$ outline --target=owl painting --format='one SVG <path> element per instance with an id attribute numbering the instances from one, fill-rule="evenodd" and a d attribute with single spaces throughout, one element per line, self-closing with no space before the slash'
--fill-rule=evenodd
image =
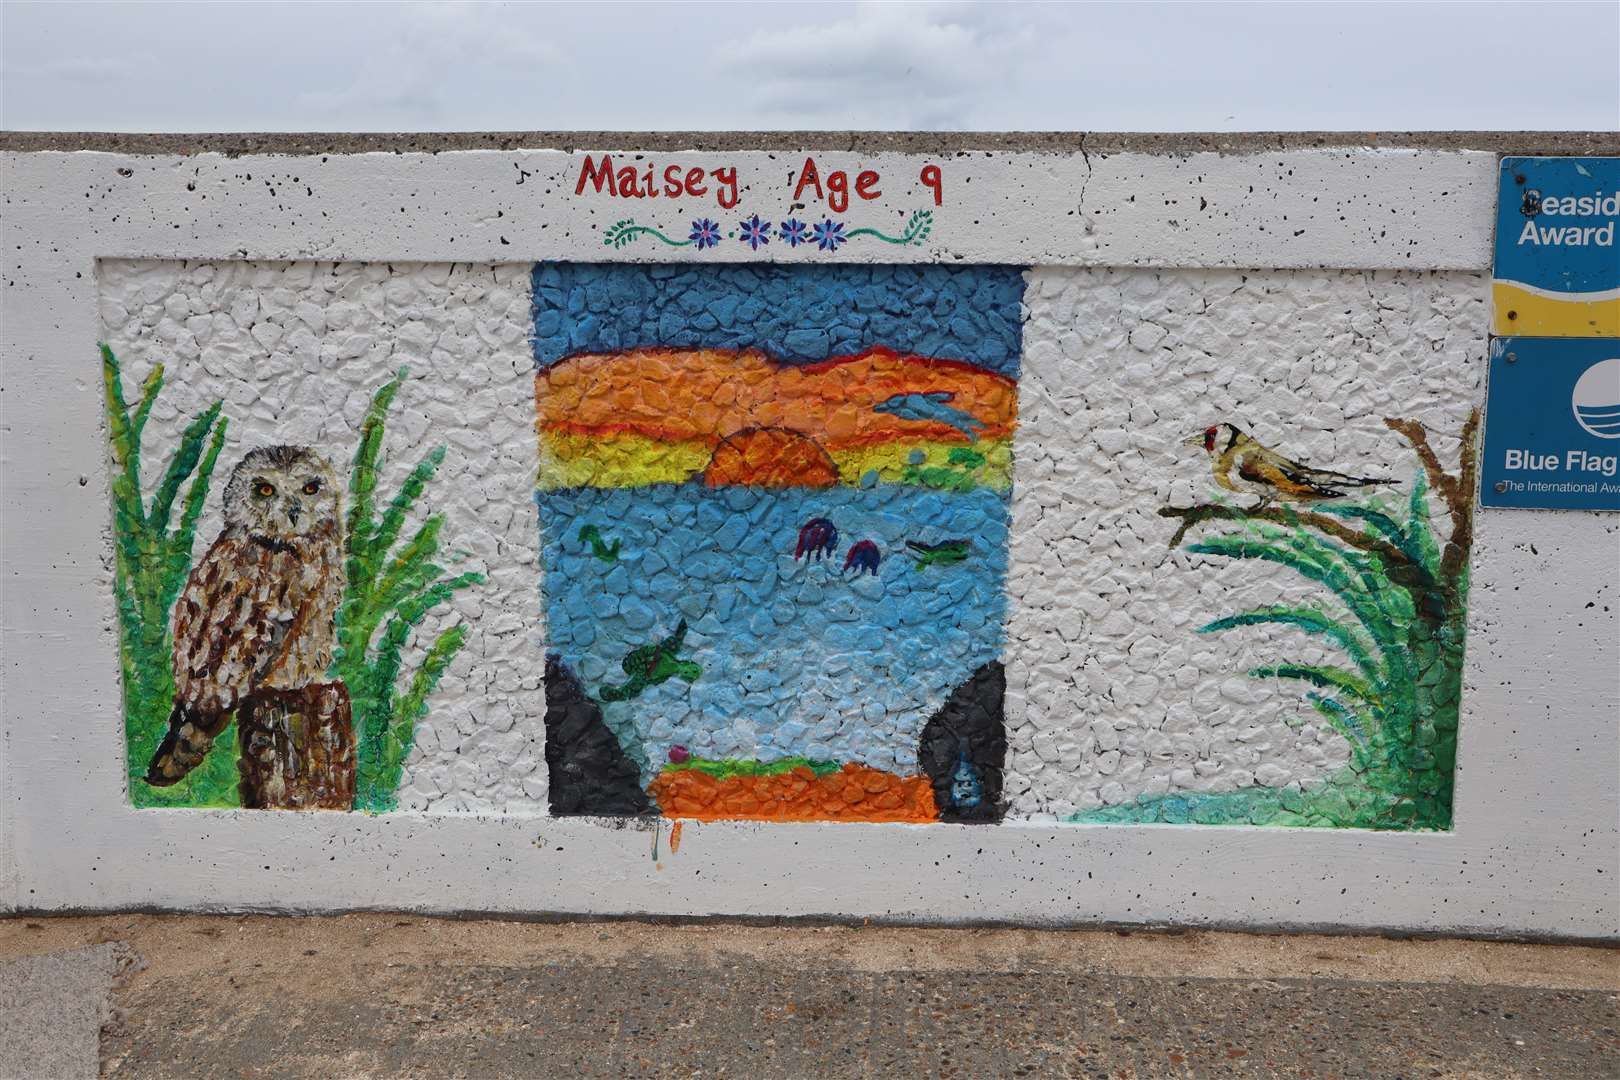
<path id="1" fill-rule="evenodd" d="M 344 590 L 343 533 L 340 491 L 332 466 L 311 448 L 273 445 L 249 451 L 235 469 L 223 491 L 223 529 L 188 578 L 174 610 L 172 667 L 176 691 L 167 734 L 149 764 L 146 780 L 157 787 L 175 784 L 200 762 L 234 713 L 238 726 L 241 803 L 247 808 L 352 809 L 354 797 L 355 759 L 349 695 L 342 683 L 331 678 L 336 614 Z"/>

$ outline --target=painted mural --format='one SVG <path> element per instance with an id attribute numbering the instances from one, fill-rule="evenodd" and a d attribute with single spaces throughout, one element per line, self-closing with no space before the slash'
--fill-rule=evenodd
<path id="1" fill-rule="evenodd" d="M 788 821 L 1258 825 L 1411 829 L 1450 828 L 1478 452 L 1467 387 L 1434 389 L 1432 358 L 1469 283 L 1416 275 L 1380 280 L 971 266 L 729 263 L 482 266 L 109 262 L 104 380 L 129 797 L 136 806 L 504 813 Z M 1388 331 L 1351 307 L 1366 293 L 1430 328 L 1355 355 L 1333 319 L 1365 336 Z M 1239 355 L 1254 325 L 1267 326 L 1268 367 Z"/>
<path id="2" fill-rule="evenodd" d="M 393 807 L 402 767 L 429 698 L 464 639 L 464 627 L 451 625 L 430 642 L 414 671 L 403 670 L 402 656 L 419 623 L 454 592 L 480 582 L 478 573 L 450 575 L 438 564 L 443 516 L 429 513 L 406 535 L 406 524 L 443 458 L 443 447 L 430 451 L 391 496 L 378 492 L 378 466 L 389 408 L 409 374 L 403 369 L 372 396 L 353 455 L 346 491 L 330 461 L 316 448 L 286 445 L 256 446 L 241 454 L 220 492 L 223 526 L 194 564 L 196 534 L 230 425 L 217 401 L 186 425 L 149 500 L 142 472 L 143 433 L 164 385 L 164 366 L 154 365 L 133 410 L 127 402 L 119 359 L 103 344 L 102 363 L 113 462 L 114 590 L 119 622 L 130 795 L 135 805 L 384 811 Z"/>
<path id="3" fill-rule="evenodd" d="M 1189 440 L 1208 456 L 1217 488 L 1257 500 L 1246 507 L 1224 500 L 1159 510 L 1160 516 L 1181 521 L 1168 545 L 1180 547 L 1194 530 L 1218 524 L 1186 549 L 1205 556 L 1283 566 L 1319 587 L 1324 602 L 1260 607 L 1216 618 L 1198 629 L 1205 634 L 1233 632 L 1248 627 L 1285 626 L 1326 641 L 1342 655 L 1346 663 L 1311 663 L 1279 658 L 1248 670 L 1249 677 L 1301 684 L 1307 704 L 1351 747 L 1350 764 L 1323 784 L 1307 788 L 1252 788 L 1230 793 L 1160 797 L 1079 815 L 1079 821 L 1336 826 L 1388 829 L 1450 828 L 1477 469 L 1477 409 L 1462 430 L 1459 471 L 1446 471 L 1420 422 L 1392 417 L 1383 423 L 1407 442 L 1419 462 L 1405 496 L 1355 494 L 1396 485 L 1394 478 L 1360 476 L 1304 465 L 1257 442 L 1230 422 L 1215 425 Z M 1437 495 L 1449 520 L 1438 526 L 1430 516 L 1429 493 Z"/>
<path id="4" fill-rule="evenodd" d="M 681 267 L 542 265 L 533 274 L 540 460 L 537 484 L 547 638 L 547 754 L 552 812 L 789 820 L 996 821 L 1002 816 L 1004 587 L 1021 333 L 1022 271 L 996 267 Z"/>

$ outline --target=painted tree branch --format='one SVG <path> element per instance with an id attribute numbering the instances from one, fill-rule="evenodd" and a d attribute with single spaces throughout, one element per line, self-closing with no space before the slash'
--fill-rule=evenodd
<path id="1" fill-rule="evenodd" d="M 1409 443 L 1423 465 L 1428 477 L 1430 488 L 1442 496 L 1450 509 L 1454 495 L 1453 488 L 1456 482 L 1454 477 L 1447 473 L 1428 441 L 1427 431 L 1420 421 L 1398 418 L 1384 418 L 1385 425 L 1403 436 Z"/>
<path id="2" fill-rule="evenodd" d="M 1285 526 L 1304 525 L 1358 550 L 1379 556 L 1391 568 L 1417 567 L 1404 551 L 1385 540 L 1349 527 L 1339 520 L 1320 514 L 1296 511 L 1285 507 L 1270 507 L 1253 510 L 1235 506 L 1216 504 L 1201 504 L 1188 507 L 1161 507 L 1158 512 L 1161 517 L 1181 519 L 1181 523 L 1170 542 L 1172 548 L 1179 546 L 1192 526 L 1208 520 L 1266 521 Z"/>
<path id="3" fill-rule="evenodd" d="M 1409 442 L 1422 463 L 1429 480 L 1430 487 L 1441 496 L 1452 523 L 1451 533 L 1442 556 L 1442 576 L 1449 577 L 1459 571 L 1466 558 L 1471 542 L 1474 492 L 1477 481 L 1478 461 L 1476 435 L 1481 416 L 1479 408 L 1470 411 L 1461 433 L 1459 455 L 1459 471 L 1455 474 L 1447 472 L 1430 445 L 1425 427 L 1418 421 L 1399 418 L 1384 418 L 1386 426 L 1400 434 Z"/>

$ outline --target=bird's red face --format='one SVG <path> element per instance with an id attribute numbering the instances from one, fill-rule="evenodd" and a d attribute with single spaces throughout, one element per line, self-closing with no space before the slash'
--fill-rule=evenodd
<path id="1" fill-rule="evenodd" d="M 1205 452 L 1214 455 L 1217 451 L 1217 443 L 1220 438 L 1222 430 L 1228 426 L 1223 424 L 1208 427 L 1201 434 L 1195 435 L 1185 440 L 1185 445 L 1194 446 L 1202 446 Z"/>

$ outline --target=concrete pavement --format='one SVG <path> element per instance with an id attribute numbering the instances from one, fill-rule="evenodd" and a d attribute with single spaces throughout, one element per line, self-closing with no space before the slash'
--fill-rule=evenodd
<path id="1" fill-rule="evenodd" d="M 735 1077 L 749 1080 L 858 1077 L 1306 1077 L 1429 1078 L 1602 1077 L 1620 1074 L 1620 951 L 1589 947 L 1345 937 L 1040 931 L 459 921 L 364 913 L 344 917 L 198 916 L 20 917 L 0 922 L 0 980 L 23 989 L 0 991 L 7 1033 L 0 1040 L 0 1077 L 95 1076 L 86 1047 L 99 1045 L 100 1071 L 111 1077 Z"/>

